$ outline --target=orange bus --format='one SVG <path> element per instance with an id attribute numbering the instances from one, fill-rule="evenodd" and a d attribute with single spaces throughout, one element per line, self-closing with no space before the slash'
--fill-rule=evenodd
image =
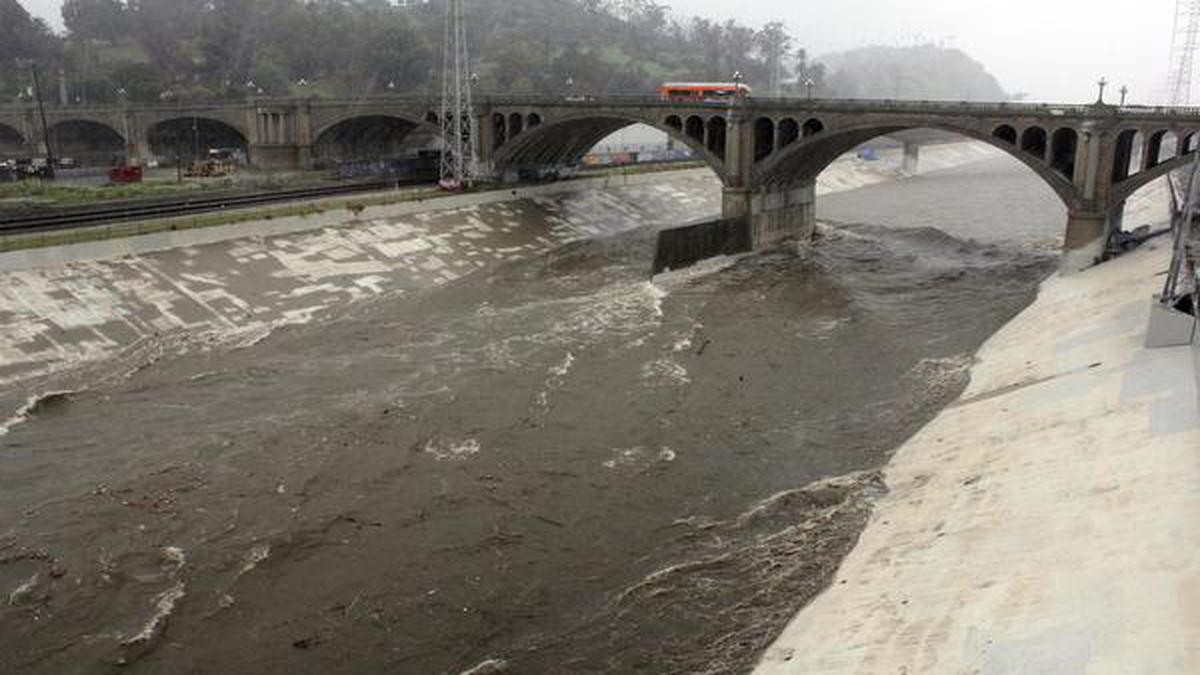
<path id="1" fill-rule="evenodd" d="M 661 98 L 667 101 L 692 102 L 728 102 L 750 96 L 751 88 L 743 84 L 730 82 L 717 83 L 670 82 L 661 85 L 659 91 Z"/>

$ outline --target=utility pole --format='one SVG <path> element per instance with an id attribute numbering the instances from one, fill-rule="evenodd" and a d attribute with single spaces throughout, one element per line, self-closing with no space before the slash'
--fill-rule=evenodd
<path id="1" fill-rule="evenodd" d="M 39 111 L 44 143 L 46 148 L 47 165 L 45 171 L 45 178 L 52 179 L 55 177 L 54 158 L 42 96 L 36 62 L 32 61 L 30 63 L 35 95 Z"/>
<path id="2" fill-rule="evenodd" d="M 463 0 L 447 0 L 442 79 L 440 183 L 444 189 L 457 190 L 469 187 L 477 172 L 477 158 L 475 147 L 478 131 L 472 103 L 471 87 L 473 78 L 471 74 L 465 23 L 462 6 Z"/>

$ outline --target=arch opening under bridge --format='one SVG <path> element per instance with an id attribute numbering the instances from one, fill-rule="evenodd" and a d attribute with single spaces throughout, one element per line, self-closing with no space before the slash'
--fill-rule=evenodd
<path id="1" fill-rule="evenodd" d="M 370 114 L 348 117 L 332 123 L 315 133 L 312 148 L 313 162 L 318 166 L 342 162 L 376 162 L 410 156 L 422 150 L 440 147 L 440 129 L 433 123 L 390 114 Z"/>
<path id="2" fill-rule="evenodd" d="M 768 187 L 812 182 L 838 158 L 877 138 L 915 130 L 934 130 L 992 146 L 1021 162 L 1050 187 L 1068 209 L 1079 208 L 1080 199 L 1073 183 L 1075 170 L 1074 161 L 1078 140 L 1075 130 L 1069 127 L 1050 130 L 1035 126 L 1027 128 L 1019 140 L 1012 126 L 1002 124 L 991 130 L 966 128 L 913 121 L 912 123 L 891 125 L 868 124 L 845 126 L 818 132 L 790 145 L 758 165 L 755 170 L 756 183 Z M 1053 155 L 1047 155 L 1048 150 L 1057 150 Z"/>
<path id="3" fill-rule="evenodd" d="M 1117 134 L 1112 165 L 1112 200 L 1114 204 L 1120 206 L 1142 188 L 1195 160 L 1197 151 L 1200 147 L 1200 129 L 1163 129 L 1149 130 L 1129 127 L 1121 129 Z"/>
<path id="4" fill-rule="evenodd" d="M 210 149 L 221 149 L 238 151 L 244 159 L 248 151 L 248 140 L 244 134 L 233 126 L 218 120 L 198 116 L 174 118 L 161 121 L 151 126 L 147 133 L 147 140 L 150 152 L 163 164 L 174 164 L 177 158 L 179 162 L 186 165 L 193 161 L 207 156 Z"/>
<path id="5" fill-rule="evenodd" d="M 513 135 L 514 125 L 506 124 L 504 141 L 494 139 L 493 170 L 500 177 L 516 177 L 519 172 L 552 170 L 581 166 L 586 156 L 597 147 L 623 130 L 642 125 L 665 135 L 671 145 L 689 150 L 690 157 L 704 162 L 725 185 L 730 182 L 724 163 L 724 154 L 726 141 L 724 116 L 718 115 L 709 116 L 665 114 L 660 118 L 647 118 L 631 115 L 585 113 L 556 119 L 544 120 L 539 117 L 536 125 L 523 124 L 517 134 Z M 498 132 L 501 115 L 495 117 Z"/>
<path id="6" fill-rule="evenodd" d="M 65 120 L 53 124 L 49 131 L 54 153 L 57 157 L 73 159 L 79 166 L 109 166 L 127 161 L 127 143 L 121 133 L 109 126 L 99 122 L 88 120 Z"/>
<path id="7" fill-rule="evenodd" d="M 23 156 L 29 152 L 29 149 L 26 140 L 19 130 L 13 127 L 4 124 L 0 124 L 0 159 L 11 158 Z"/>

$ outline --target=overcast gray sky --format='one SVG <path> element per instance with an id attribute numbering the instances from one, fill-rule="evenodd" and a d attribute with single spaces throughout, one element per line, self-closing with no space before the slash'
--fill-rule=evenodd
<path id="1" fill-rule="evenodd" d="M 1002 87 L 1009 92 L 1028 92 L 1033 99 L 1066 102 L 1094 100 L 1097 80 L 1103 75 L 1118 85 L 1126 82 L 1131 89 L 1131 99 L 1152 102 L 1161 96 L 1165 85 L 1176 0 L 729 0 L 664 0 L 679 13 L 741 19 L 754 24 L 780 19 L 815 54 L 870 44 L 900 45 L 920 41 L 941 41 L 966 51 L 998 78 Z"/>
<path id="2" fill-rule="evenodd" d="M 739 19 L 757 26 L 772 20 L 783 20 L 804 45 L 816 54 L 871 44 L 898 45 L 931 40 L 960 48 L 984 64 L 1008 92 L 1027 92 L 1035 100 L 1070 102 L 1094 100 L 1095 82 L 1102 74 L 1117 85 L 1129 84 L 1133 102 L 1156 102 L 1164 91 L 1175 0 L 905 0 L 662 0 L 680 14 Z M 20 0 L 32 12 L 60 28 L 59 0 Z M 472 0 L 478 2 L 501 2 L 505 0 Z"/>

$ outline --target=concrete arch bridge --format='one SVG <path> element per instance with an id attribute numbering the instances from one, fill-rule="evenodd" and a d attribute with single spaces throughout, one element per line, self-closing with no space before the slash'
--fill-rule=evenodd
<path id="1" fill-rule="evenodd" d="M 1065 265 L 1080 268 L 1098 260 L 1110 233 L 1119 226 L 1125 201 L 1142 186 L 1189 161 L 1200 143 L 1200 108 L 905 101 L 748 98 L 734 103 L 677 102 L 642 96 L 569 96 L 508 95 L 479 97 L 476 103 L 477 149 L 484 170 L 499 180 L 514 178 L 522 169 L 575 166 L 596 143 L 620 128 L 639 123 L 656 127 L 695 152 L 723 183 L 723 215 L 748 218 L 753 245 L 764 246 L 789 237 L 808 237 L 815 225 L 815 180 L 822 170 L 842 154 L 875 137 L 918 128 L 940 129 L 990 144 L 1024 163 L 1059 196 L 1069 214 L 1064 237 Z M 386 155 L 415 134 L 436 135 L 439 103 L 431 97 L 397 96 L 349 100 L 277 99 L 191 105 L 53 107 L 46 110 L 51 139 L 60 155 L 78 148 L 103 156 L 107 153 L 136 162 L 191 146 L 244 146 L 251 163 L 264 168 L 307 167 L 324 157 Z M 32 107 L 0 108 L 0 152 L 39 151 L 40 123 Z"/>

